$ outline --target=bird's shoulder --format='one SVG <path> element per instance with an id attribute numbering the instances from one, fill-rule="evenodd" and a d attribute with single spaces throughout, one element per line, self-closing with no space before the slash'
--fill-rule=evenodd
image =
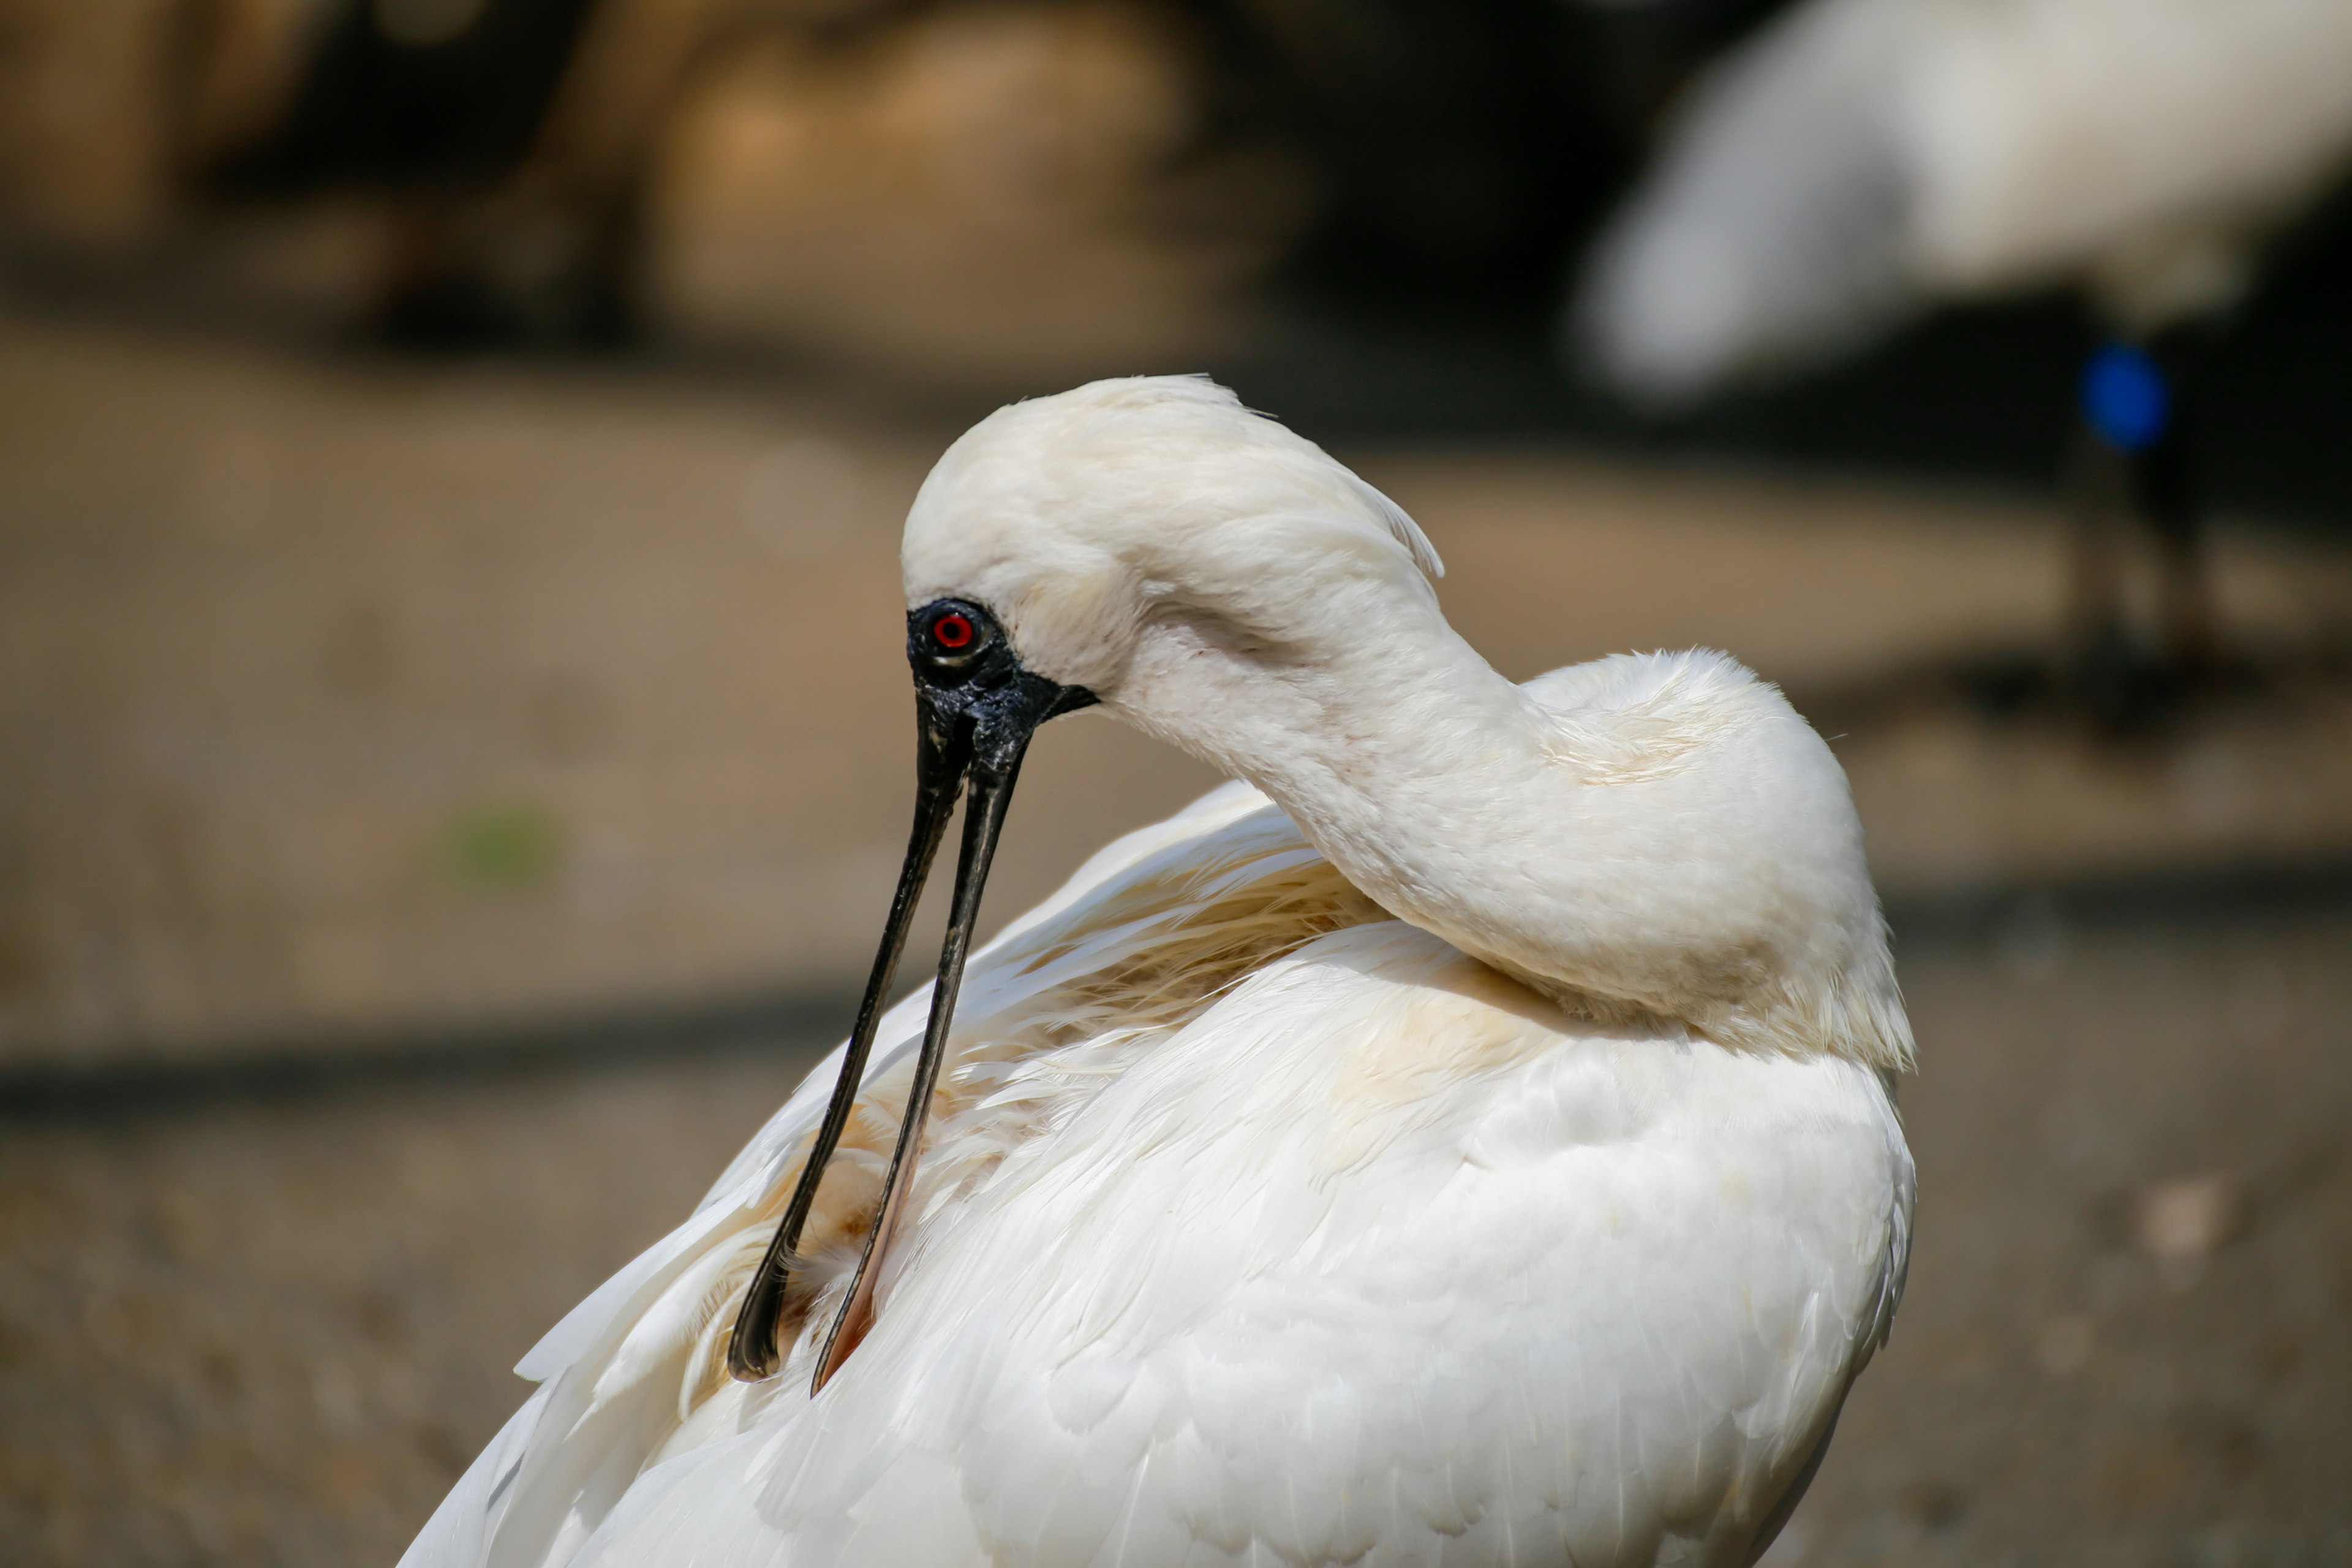
<path id="1" fill-rule="evenodd" d="M 1728 655 L 1707 647 L 1666 652 L 1624 653 L 1558 668 L 1524 682 L 1521 689 L 1549 724 L 1551 754 L 1575 764 L 1591 782 L 1614 783 L 1653 779 L 1683 770 L 1744 735 L 1798 742 L 1811 732 L 1780 690 Z"/>

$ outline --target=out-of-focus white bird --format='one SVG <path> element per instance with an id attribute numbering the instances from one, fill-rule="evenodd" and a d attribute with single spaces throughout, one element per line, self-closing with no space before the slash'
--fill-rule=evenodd
<path id="1" fill-rule="evenodd" d="M 1686 405 L 1748 374 L 1827 357 L 1934 303 L 2053 282 L 2085 287 L 2119 330 L 2141 335 L 2233 301 L 2248 286 L 2263 241 L 2320 194 L 2352 158 L 2352 7 L 2343 0 L 1812 0 L 1786 15 L 1710 72 L 1644 179 L 1595 247 L 1576 325 L 1614 385 L 1651 405 Z"/>
<path id="2" fill-rule="evenodd" d="M 1914 1179 L 1890 1090 L 1912 1047 L 1846 783 L 1826 746 L 1774 690 L 1718 653 L 1617 657 L 1511 685 L 1449 629 L 1429 584 L 1438 562 L 1412 520 L 1318 448 L 1198 378 L 1111 381 L 999 411 L 949 450 L 914 503 L 903 555 L 921 734 L 917 827 L 866 1007 L 834 1075 L 814 1073 L 677 1229 L 587 1299 L 520 1365 L 541 1386 L 461 1480 L 404 1560 L 409 1568 L 597 1564 L 1746 1563 L 1763 1549 L 1817 1466 L 1847 1388 L 1885 1335 L 1903 1280 Z M 1105 851 L 964 964 L 990 851 L 1030 731 L 1047 717 L 1092 702 L 1244 779 Z M 877 1019 L 898 942 L 960 785 L 969 784 L 964 847 L 939 981 Z"/>
<path id="3" fill-rule="evenodd" d="M 2192 500 L 2179 473 L 2165 369 L 2142 351 L 2169 328 L 2224 312 L 2250 286 L 2266 241 L 2306 209 L 2352 162 L 2352 4 L 2347 0 L 1808 0 L 1732 54 L 1700 86 L 1656 163 L 1596 245 L 1571 322 L 1581 351 L 1634 404 L 1663 411 L 1688 406 L 1741 380 L 1817 363 L 1859 344 L 1930 305 L 2053 283 L 2080 286 L 2121 340 L 2086 371 L 2083 410 L 2091 434 L 2121 462 L 2101 489 L 2144 512 L 2165 552 L 2171 640 L 2194 645 L 2205 637 Z M 2098 500 L 2089 500 L 2078 545 L 2078 618 L 2093 639 L 2116 636 L 2116 586 Z"/>

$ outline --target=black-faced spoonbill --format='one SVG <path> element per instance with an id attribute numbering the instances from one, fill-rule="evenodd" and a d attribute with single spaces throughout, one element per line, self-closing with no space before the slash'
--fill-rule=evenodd
<path id="1" fill-rule="evenodd" d="M 1596 245 L 1573 320 L 1580 346 L 1628 399 L 1660 409 L 1689 405 L 1744 379 L 1832 357 L 1934 304 L 2059 283 L 2083 289 L 2111 335 L 2081 377 L 2070 640 L 2075 665 L 2104 705 L 2143 659 L 2127 626 L 2118 546 L 2136 521 L 2155 546 L 2160 606 L 2152 639 L 2158 662 L 2178 673 L 2205 661 L 2213 636 L 2180 380 L 2254 277 L 2266 247 L 2352 164 L 2352 6 L 2342 0 L 1806 0 L 1732 54 L 1699 86 L 1657 162 Z"/>
<path id="2" fill-rule="evenodd" d="M 1614 657 L 1511 685 L 1441 617 L 1434 552 L 1406 514 L 1318 449 L 1203 379 L 1107 381 L 998 411 L 950 448 L 917 497 L 902 550 L 919 730 L 917 826 L 853 1040 L 801 1087 L 682 1226 L 585 1300 L 520 1364 L 541 1385 L 459 1483 L 404 1560 L 409 1566 L 717 1564 L 1746 1563 L 1762 1550 L 1817 1466 L 1849 1386 L 1885 1336 L 1904 1278 L 1914 1177 L 1890 1091 L 1912 1048 L 1847 783 L 1826 746 L 1773 689 L 1717 653 Z M 1113 844 L 965 963 L 988 858 L 1031 731 L 1057 712 L 1096 705 L 1236 776 L 1178 816 Z M 877 1016 L 912 906 L 960 786 L 970 795 L 948 940 L 935 988 Z"/>

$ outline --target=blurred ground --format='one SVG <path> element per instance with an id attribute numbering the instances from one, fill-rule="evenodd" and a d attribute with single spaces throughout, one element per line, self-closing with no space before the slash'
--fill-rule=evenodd
<path id="1" fill-rule="evenodd" d="M 501 1371 L 590 1284 L 667 1229 L 823 1043 L 814 1028 L 714 1042 L 707 1013 L 730 999 L 804 1011 L 855 982 L 895 864 L 908 791 L 893 535 L 923 468 L 961 420 L 809 383 L 729 383 L 653 368 L 417 364 L 264 349 L 66 319 L 0 319 L 0 1556 L 13 1563 L 386 1563 L 521 1392 Z M 2221 531 L 2221 593 L 2250 668 L 2233 693 L 2126 747 L 2093 742 L 2013 674 L 2057 610 L 2054 510 L 2016 500 L 1764 472 L 1631 467 L 1537 442 L 1342 449 L 1422 520 L 1450 563 L 1444 598 L 1463 631 L 1515 675 L 1621 647 L 1718 643 L 1785 684 L 1845 757 L 1894 911 L 1926 1068 L 1906 1094 L 1924 1194 L 1910 1299 L 1780 1561 L 2352 1563 L 2352 1165 L 2342 1130 L 2352 1112 L 2352 556 L 2238 519 Z M 991 896 L 998 918 L 1030 902 L 1107 836 L 1186 799 L 1208 780 L 1108 723 L 1071 721 L 1040 740 Z M 576 1061 L 498 1055 L 503 1030 L 667 1006 L 675 1025 Z M 354 1063 L 341 1077 L 289 1075 L 297 1059 Z"/>
<path id="2" fill-rule="evenodd" d="M 2352 1167 L 2341 1131 L 2352 1110 L 2352 908 L 2334 908 L 2280 915 L 2041 921 L 2032 944 L 2004 931 L 1905 936 L 1902 960 L 1926 1067 L 1904 1095 L 1921 1183 L 1917 1251 L 1893 1344 L 1860 1384 L 1825 1468 L 1773 1563 L 2338 1565 L 2352 1562 Z M 587 1289 L 669 1227 L 811 1058 L 792 1044 L 608 1066 L 12 1121 L 0 1154 L 0 1539 L 12 1563 L 388 1563 L 525 1390 L 504 1370 Z M 2217 1249 L 2160 1259 L 2142 1236 L 2148 1198 L 2207 1176 L 2224 1184 Z"/>

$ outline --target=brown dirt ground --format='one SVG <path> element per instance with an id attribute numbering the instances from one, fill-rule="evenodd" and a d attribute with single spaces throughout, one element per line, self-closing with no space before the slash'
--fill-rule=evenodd
<path id="1" fill-rule="evenodd" d="M 1906 941 L 1903 963 L 1926 1066 L 1904 1094 L 1921 1181 L 1917 1250 L 1893 1344 L 1860 1383 L 1828 1463 L 1774 1563 L 2342 1564 L 2352 1561 L 2352 1166 L 2343 1131 L 2352 1115 L 2352 909 L 2291 916 L 2190 914 L 2046 925 L 2029 946 L 2003 929 Z M 226 1100 L 11 1124 L 0 1157 L 0 1541 L 21 1564 L 387 1563 L 524 1391 L 505 1371 L 564 1308 L 675 1221 L 810 1058 L 805 1046 Z M 2210 1256 L 2169 1272 L 2138 1242 L 2136 1209 L 2154 1184 L 2211 1174 L 2229 1183 L 2234 1212 Z"/>

